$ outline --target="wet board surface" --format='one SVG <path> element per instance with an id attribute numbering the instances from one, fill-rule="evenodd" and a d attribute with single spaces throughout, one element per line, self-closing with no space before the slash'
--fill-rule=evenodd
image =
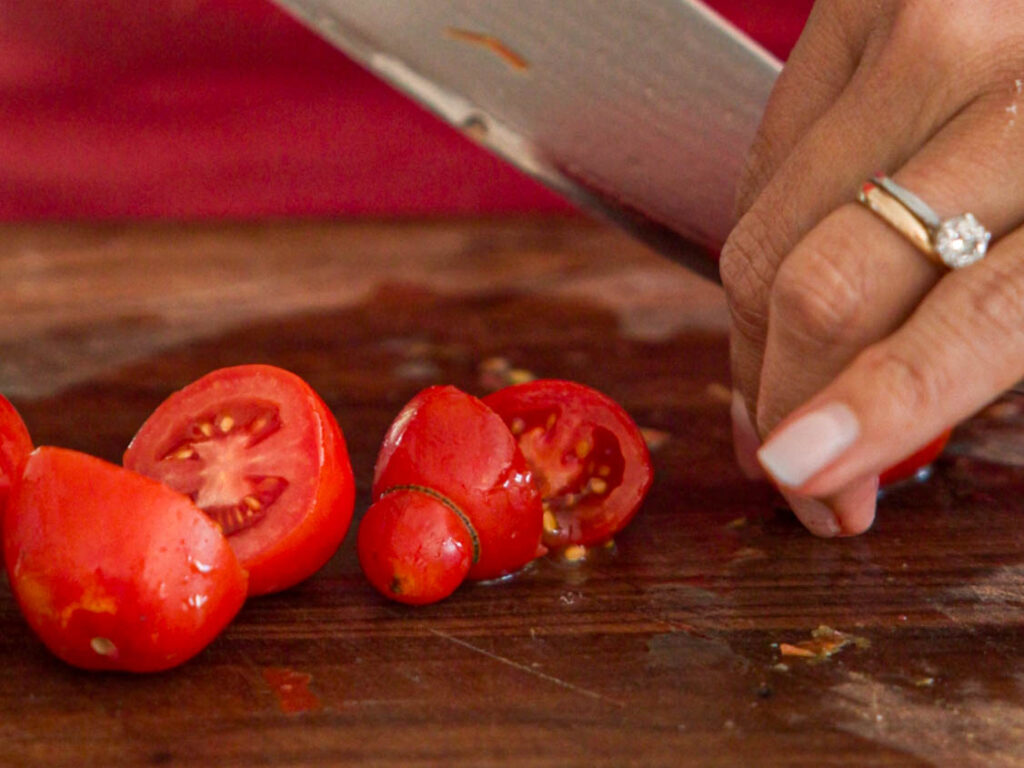
<path id="1" fill-rule="evenodd" d="M 577 564 L 545 559 L 502 584 L 465 586 L 444 603 L 416 610 L 385 602 L 362 580 L 354 552 L 354 529 L 325 569 L 287 593 L 250 600 L 232 625 L 203 653 L 177 670 L 147 677 L 79 672 L 52 658 L 25 626 L 5 581 L 0 588 L 0 754 L 4 765 L 426 766 L 931 765 L 1002 766 L 1024 762 L 1024 472 L 1008 464 L 1024 438 L 1017 403 L 1002 403 L 961 429 L 929 479 L 886 492 L 874 530 L 856 539 L 823 542 L 806 535 L 767 486 L 745 481 L 733 465 L 729 444 L 726 310 L 720 291 L 611 231 L 573 219 L 511 221 L 6 227 L 0 243 L 0 389 L 19 407 L 37 442 L 77 448 L 116 462 L 136 428 L 166 395 L 217 366 L 265 361 L 296 371 L 321 393 L 345 431 L 357 480 L 356 518 L 366 510 L 375 451 L 391 419 L 416 391 L 433 383 L 451 383 L 479 396 L 495 388 L 510 369 L 582 381 L 613 396 L 649 431 L 657 476 L 643 510 L 614 545 Z"/>

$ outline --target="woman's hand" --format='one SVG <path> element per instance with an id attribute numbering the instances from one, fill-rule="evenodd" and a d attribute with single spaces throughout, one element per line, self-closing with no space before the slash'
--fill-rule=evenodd
<path id="1" fill-rule="evenodd" d="M 733 413 L 738 460 L 750 473 L 762 466 L 780 486 L 800 520 L 815 534 L 830 536 L 864 532 L 874 519 L 878 474 L 987 403 L 1024 376 L 1024 172 L 1024 0 L 819 0 L 770 100 L 738 194 L 739 222 L 722 252 L 721 271 L 732 315 L 731 360 L 735 394 Z M 864 180 L 883 170 L 946 218 L 970 210 L 994 235 L 984 260 L 951 273 L 937 266 L 887 223 L 854 201 Z"/>

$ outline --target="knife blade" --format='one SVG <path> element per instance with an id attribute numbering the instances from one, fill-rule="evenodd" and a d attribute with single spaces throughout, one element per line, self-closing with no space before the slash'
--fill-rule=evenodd
<path id="1" fill-rule="evenodd" d="M 721 247 L 732 225 L 734 187 L 781 64 L 773 57 L 697 0 L 379 0 L 274 0 L 278 4 L 361 64 L 515 166 L 580 206 L 615 223 L 669 257 L 711 280 L 718 280 L 717 263 L 709 251 Z"/>

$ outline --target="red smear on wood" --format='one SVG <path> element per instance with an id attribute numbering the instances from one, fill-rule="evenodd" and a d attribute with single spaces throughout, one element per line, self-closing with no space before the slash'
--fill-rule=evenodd
<path id="1" fill-rule="evenodd" d="M 277 696 L 279 707 L 282 712 L 291 714 L 317 710 L 321 709 L 322 705 L 318 697 L 310 691 L 308 686 L 312 679 L 312 675 L 284 668 L 268 667 L 261 670 L 264 680 Z"/>

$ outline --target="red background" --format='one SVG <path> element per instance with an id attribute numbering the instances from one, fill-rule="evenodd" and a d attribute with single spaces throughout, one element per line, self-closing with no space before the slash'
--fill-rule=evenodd
<path id="1" fill-rule="evenodd" d="M 0 220 L 75 218 L 427 215 L 565 210 L 565 204 L 374 79 L 265 0 L 8 0 L 0 17 Z M 813 0 L 715 0 L 710 4 L 783 58 L 803 26 Z"/>

